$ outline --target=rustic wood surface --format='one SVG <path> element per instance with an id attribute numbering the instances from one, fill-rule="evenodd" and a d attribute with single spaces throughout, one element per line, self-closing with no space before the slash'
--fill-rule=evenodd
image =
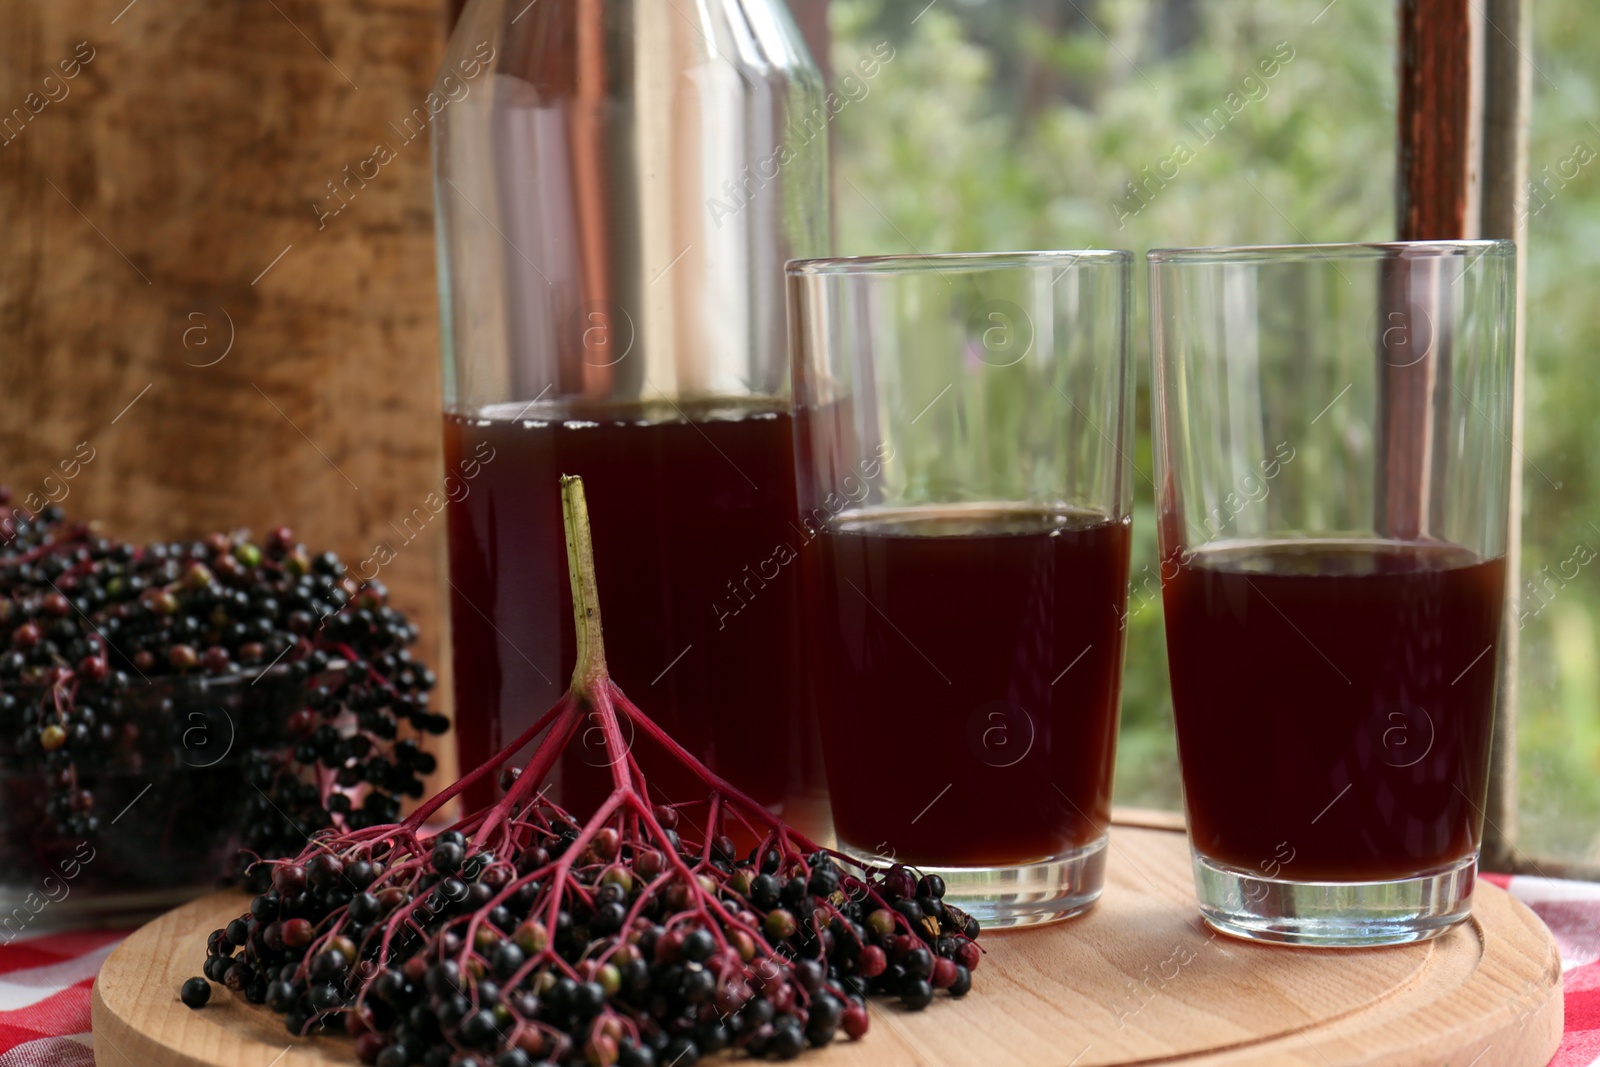
<path id="1" fill-rule="evenodd" d="M 1387 949 L 1315 951 L 1243 943 L 1210 933 L 1197 919 L 1186 842 L 1179 832 L 1119 826 L 1112 835 L 1107 893 L 1090 915 L 1058 926 L 983 935 L 987 953 L 968 998 L 958 1005 L 941 996 L 920 1015 L 877 1006 L 871 1031 L 860 1043 L 838 1043 L 804 1061 L 822 1067 L 972 1067 L 1088 1067 L 1113 1064 L 1257 1065 L 1450 1064 L 1460 1067 L 1543 1067 L 1563 1032 L 1560 967 L 1556 945 L 1535 915 L 1487 882 L 1478 885 L 1472 920 L 1433 942 Z M 324 1067 L 356 1063 L 351 1043 L 342 1037 L 290 1042 L 278 1017 L 218 987 L 208 1008 L 191 1012 L 176 999 L 182 981 L 199 970 L 207 934 L 246 908 L 242 894 L 216 894 L 168 914 L 134 934 L 108 958 L 92 994 L 96 1063 L 109 1067 Z"/>
<path id="2" fill-rule="evenodd" d="M 393 0 L 345 5 L 283 0 L 223 4 L 114 0 L 61 4 L 0 0 L 0 354 L 0 478 L 21 498 L 49 489 L 73 515 L 100 518 L 109 534 L 140 540 L 188 537 L 216 529 L 292 524 L 314 550 L 334 549 L 355 569 L 387 540 L 398 557 L 378 575 L 424 630 L 420 655 L 443 666 L 442 515 L 409 542 L 396 527 L 441 486 L 438 354 L 429 150 L 426 132 L 408 142 L 401 121 L 426 100 L 443 53 L 445 10 L 440 0 Z M 85 441 L 95 456 L 71 482 L 44 480 Z M 365 170 L 379 143 L 391 145 L 395 156 L 368 181 L 344 168 Z"/>

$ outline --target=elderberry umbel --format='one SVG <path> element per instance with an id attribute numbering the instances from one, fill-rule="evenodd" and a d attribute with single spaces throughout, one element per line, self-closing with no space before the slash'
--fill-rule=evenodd
<path id="1" fill-rule="evenodd" d="M 88 846 L 100 858 L 84 865 L 98 879 L 129 888 L 151 880 L 174 885 L 211 881 L 223 872 L 230 840 L 257 857 L 297 855 L 309 835 L 333 827 L 357 829 L 394 821 L 404 797 L 419 797 L 435 761 L 418 739 L 445 731 L 449 722 L 429 708 L 434 675 L 408 651 L 418 633 L 377 582 L 358 584 L 333 553 L 311 556 L 286 527 L 257 542 L 245 531 L 213 534 L 197 541 L 135 545 L 106 538 L 52 506 L 37 513 L 0 507 L 0 778 L 8 797 L 0 859 L 27 869 L 53 870 L 57 853 Z"/>
<path id="2" fill-rule="evenodd" d="M 689 1066 L 702 1057 L 730 1048 L 777 1060 L 868 1030 L 867 997 L 890 996 L 907 1010 L 925 1009 L 940 991 L 962 997 L 979 962 L 978 922 L 944 902 L 944 883 L 901 866 L 874 867 L 818 847 L 690 756 L 625 697 L 607 674 L 581 481 L 562 479 L 578 641 L 577 666 L 569 692 L 516 741 L 397 824 L 320 833 L 300 855 L 267 863 L 272 879 L 244 915 L 209 936 L 204 977 L 282 1014 L 295 1036 L 333 1027 L 352 1035 L 359 1060 L 380 1067 Z M 617 757 L 610 768 L 614 789 L 591 811 L 572 813 L 546 799 L 544 781 L 578 731 L 600 728 Z M 625 742 L 622 719 L 638 734 L 651 736 L 697 784 L 696 798 L 658 804 Z M 424 828 L 446 802 L 496 774 L 506 795 L 441 832 Z M 735 830 L 760 843 L 746 856 L 736 854 Z M 518 770 L 510 762 L 529 743 L 535 745 Z"/>

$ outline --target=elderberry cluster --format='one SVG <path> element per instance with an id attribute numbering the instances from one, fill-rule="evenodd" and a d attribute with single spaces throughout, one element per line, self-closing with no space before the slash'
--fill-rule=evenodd
<path id="1" fill-rule="evenodd" d="M 402 733 L 441 734 L 449 722 L 428 708 L 435 675 L 410 655 L 417 628 L 389 605 L 381 583 L 355 583 L 332 552 L 312 557 L 287 527 L 273 530 L 259 545 L 243 530 L 194 541 L 137 545 L 106 538 L 51 505 L 35 515 L 18 508 L 0 520 L 0 766 L 29 810 L 7 813 L 8 845 L 40 862 L 60 844 L 116 838 L 111 847 L 128 853 L 149 838 L 170 847 L 231 830 L 246 853 L 268 857 L 299 854 L 309 835 L 336 826 L 358 827 L 393 821 L 403 796 L 420 796 L 435 759 Z M 103 831 L 135 799 L 167 822 L 142 834 L 138 816 L 119 823 L 116 836 Z M 184 878 L 214 879 L 222 871 L 215 856 L 205 856 Z"/>
<path id="2" fill-rule="evenodd" d="M 209 936 L 204 978 L 186 981 L 179 995 L 193 1008 L 209 1000 L 208 979 L 283 1013 L 293 1035 L 338 1025 L 354 1038 L 359 1060 L 380 1067 L 692 1067 L 701 1057 L 730 1049 L 780 1061 L 868 1028 L 867 995 L 893 993 L 909 1011 L 927 1008 L 937 987 L 962 997 L 978 962 L 978 924 L 945 901 L 942 881 L 897 866 L 881 868 L 823 850 L 695 759 L 625 696 L 606 670 L 582 479 L 564 476 L 561 483 L 578 637 L 578 665 L 567 693 L 501 751 L 395 823 L 317 834 L 297 858 L 269 863 L 271 886 L 258 892 L 248 913 Z M 586 723 L 618 748 L 609 796 L 580 819 L 546 798 L 546 778 Z M 704 800 L 677 806 L 653 805 L 644 772 L 623 745 L 624 725 L 661 746 L 678 768 L 705 787 Z M 444 805 L 496 770 L 505 794 L 490 807 L 466 814 L 449 830 L 429 835 L 423 829 Z M 760 842 L 743 861 L 728 830 Z M 532 744 L 519 768 L 508 763 Z"/>
<path id="3" fill-rule="evenodd" d="M 546 804 L 501 857 L 455 830 L 416 840 L 401 826 L 392 833 L 323 838 L 305 857 L 273 864 L 271 887 L 254 898 L 249 914 L 210 934 L 204 976 L 284 1015 L 292 1035 L 339 1027 L 354 1038 L 359 1061 L 379 1067 L 616 1067 L 691 1066 L 703 1057 L 734 1048 L 754 1057 L 788 1060 L 841 1034 L 855 1040 L 867 1031 L 867 995 L 893 994 L 907 1010 L 925 1009 L 938 989 L 963 997 L 979 960 L 977 922 L 943 901 L 943 880 L 901 868 L 870 869 L 823 850 L 801 856 L 780 835 L 736 862 L 732 839 L 718 834 L 707 847 L 686 844 L 677 836 L 678 810 L 658 805 L 652 813 L 660 835 L 631 842 L 611 825 L 588 835 L 560 809 Z M 193 978 L 184 986 L 184 1002 L 200 1008 L 210 996 Z"/>

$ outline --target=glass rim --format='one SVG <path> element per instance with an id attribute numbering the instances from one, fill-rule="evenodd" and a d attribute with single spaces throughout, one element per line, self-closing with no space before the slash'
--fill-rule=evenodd
<path id="1" fill-rule="evenodd" d="M 1472 254 L 1502 257 L 1515 255 L 1516 243 L 1509 239 L 1461 239 L 1449 240 L 1261 245 L 1253 246 L 1216 246 L 1152 249 L 1146 253 L 1146 260 L 1152 266 L 1164 264 L 1250 262 L 1292 262 L 1305 259 L 1442 258 Z"/>
<path id="2" fill-rule="evenodd" d="M 1100 265 L 1131 264 L 1134 255 L 1132 251 L 1107 249 L 1084 249 L 1075 251 L 1058 250 L 916 253 L 870 256 L 829 257 L 789 260 L 785 265 L 785 275 L 792 277 L 838 275 L 903 274 L 950 269 L 1015 269 L 1052 266 L 1069 266 L 1080 260 L 1087 260 L 1086 266 Z"/>

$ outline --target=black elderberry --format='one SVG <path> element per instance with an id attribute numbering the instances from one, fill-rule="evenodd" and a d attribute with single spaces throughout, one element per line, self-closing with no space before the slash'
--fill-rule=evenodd
<path id="1" fill-rule="evenodd" d="M 598 983 L 590 981 L 576 984 L 569 996 L 569 1004 L 573 1013 L 583 1019 L 591 1018 L 600 1011 L 605 1001 L 605 990 Z"/>
<path id="2" fill-rule="evenodd" d="M 337 857 L 326 853 L 318 853 L 307 865 L 308 878 L 313 887 L 325 889 L 335 886 L 342 880 L 344 871 L 343 864 Z"/>
<path id="3" fill-rule="evenodd" d="M 251 905 L 251 913 L 253 917 L 262 922 L 269 922 L 277 918 L 279 911 L 281 899 L 276 892 L 264 892 L 253 899 Z"/>
<path id="4" fill-rule="evenodd" d="M 771 1022 L 775 1015 L 775 1010 L 770 1001 L 763 999 L 757 999 L 749 1002 L 740 1013 L 741 1028 L 747 1031 L 752 1031 L 760 1026 Z"/>
<path id="5" fill-rule="evenodd" d="M 499 1033 L 495 1018 L 491 1012 L 483 1010 L 470 1012 L 461 1022 L 459 1028 L 459 1037 L 462 1042 L 471 1046 L 483 1047 L 489 1045 Z"/>
<path id="6" fill-rule="evenodd" d="M 446 959 L 430 967 L 426 974 L 427 990 L 438 997 L 445 997 L 459 991 L 461 983 L 459 967 L 454 960 Z"/>
<path id="7" fill-rule="evenodd" d="M 750 896 L 751 903 L 760 910 L 767 911 L 777 906 L 780 899 L 780 882 L 770 873 L 759 874 L 751 883 Z"/>
<path id="8" fill-rule="evenodd" d="M 680 1036 L 671 1039 L 666 1045 L 657 1061 L 680 1065 L 678 1067 L 691 1067 L 699 1061 L 701 1053 L 695 1042 L 688 1038 Z"/>
<path id="9" fill-rule="evenodd" d="M 461 994 L 453 994 L 440 999 L 436 1007 L 435 1013 L 440 1024 L 446 1027 L 453 1027 L 459 1025 L 473 1010 L 471 1001 L 465 996 Z"/>
<path id="10" fill-rule="evenodd" d="M 839 872 L 830 866 L 820 866 L 813 868 L 807 886 L 809 893 L 819 897 L 829 897 L 840 889 L 840 881 Z"/>
<path id="11" fill-rule="evenodd" d="M 349 962 L 342 951 L 336 949 L 327 949 L 312 958 L 309 969 L 310 976 L 316 981 L 331 982 L 343 975 L 348 968 Z"/>
<path id="12" fill-rule="evenodd" d="M 348 912 L 351 918 L 358 922 L 369 923 L 379 918 L 382 913 L 382 907 L 377 897 L 369 892 L 362 892 L 351 897 L 348 906 Z"/>
<path id="13" fill-rule="evenodd" d="M 200 1009 L 208 1003 L 211 995 L 211 985 L 205 978 L 195 977 L 185 981 L 180 992 L 180 998 L 185 1005 L 192 1009 Z"/>
<path id="14" fill-rule="evenodd" d="M 591 920 L 591 931 L 598 934 L 608 934 L 613 933 L 620 929 L 627 912 L 621 903 L 612 902 L 604 904 L 597 910 Z"/>
<path id="15" fill-rule="evenodd" d="M 716 944 L 710 932 L 704 929 L 696 929 L 683 938 L 680 950 L 684 958 L 695 963 L 702 963 L 708 959 L 715 950 Z"/>
<path id="16" fill-rule="evenodd" d="M 412 1007 L 405 1015 L 405 1019 L 411 1031 L 424 1042 L 437 1041 L 444 1037 L 438 1016 L 427 1005 L 419 1004 Z"/>
<path id="17" fill-rule="evenodd" d="M 657 1058 L 649 1045 L 639 1045 L 624 1041 L 619 1047 L 617 1062 L 617 1067 L 657 1067 Z M 499 1067 L 507 1067 L 507 1065 L 499 1065 Z"/>
<path id="18" fill-rule="evenodd" d="M 649 965 L 642 959 L 636 959 L 625 965 L 621 971 L 621 982 L 622 988 L 635 992 L 642 992 L 649 988 L 650 982 L 650 976 Z"/>
<path id="19" fill-rule="evenodd" d="M 814 993 L 821 989 L 826 978 L 826 966 L 821 962 L 814 959 L 803 959 L 795 962 L 793 969 L 796 982 L 809 993 Z"/>
<path id="20" fill-rule="evenodd" d="M 764 1023 L 747 1030 L 743 1037 L 743 1049 L 753 1058 L 764 1058 L 767 1054 L 774 1029 L 772 1023 Z"/>
<path id="21" fill-rule="evenodd" d="M 888 900 L 892 902 L 915 896 L 917 880 L 910 871 L 902 867 L 895 867 L 884 877 L 882 895 Z"/>
<path id="22" fill-rule="evenodd" d="M 480 979 L 475 987 L 477 1006 L 481 1008 L 492 1010 L 500 1005 L 500 987 L 494 982 L 487 979 Z"/>
<path id="23" fill-rule="evenodd" d="M 766 1054 L 777 1060 L 788 1060 L 797 1057 L 805 1046 L 805 1040 L 798 1023 L 791 1019 L 774 1025 L 772 1036 L 766 1044 Z"/>
<path id="24" fill-rule="evenodd" d="M 716 982 L 712 974 L 697 966 L 685 971 L 679 983 L 679 994 L 686 1003 L 698 1005 L 708 1002 L 715 990 Z"/>
<path id="25" fill-rule="evenodd" d="M 310 1005 L 315 1011 L 324 1012 L 335 1010 L 343 1005 L 343 998 L 338 988 L 330 982 L 323 982 L 311 986 L 308 994 Z"/>
<path id="26" fill-rule="evenodd" d="M 827 993 L 820 993 L 811 1000 L 805 1031 L 805 1036 L 813 1047 L 821 1047 L 831 1041 L 840 1023 L 843 1009 L 838 999 Z"/>
<path id="27" fill-rule="evenodd" d="M 268 984 L 265 997 L 266 1003 L 272 1010 L 280 1013 L 287 1012 L 293 1004 L 297 994 L 290 982 L 282 980 L 278 980 Z"/>
<path id="28" fill-rule="evenodd" d="M 932 1003 L 933 991 L 931 984 L 926 979 L 907 976 L 902 982 L 899 991 L 902 1004 L 909 1010 L 922 1010 Z"/>
<path id="29" fill-rule="evenodd" d="M 232 991 L 243 991 L 255 978 L 255 970 L 248 962 L 241 960 L 235 960 L 224 973 L 224 984 Z"/>
<path id="30" fill-rule="evenodd" d="M 503 980 L 509 979 L 525 963 L 525 956 L 521 949 L 513 942 L 506 941 L 500 943 L 495 947 L 492 959 L 493 972 Z"/>

